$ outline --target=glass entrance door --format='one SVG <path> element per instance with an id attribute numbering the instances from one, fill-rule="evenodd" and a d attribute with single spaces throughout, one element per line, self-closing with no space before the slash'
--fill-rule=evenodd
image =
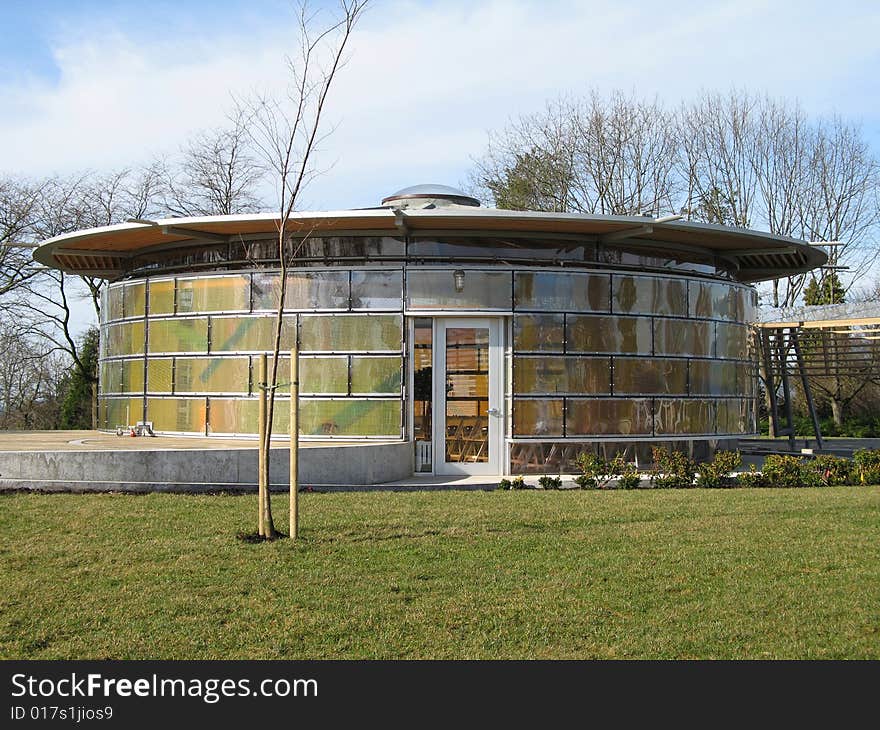
<path id="1" fill-rule="evenodd" d="M 435 320 L 436 333 L 434 353 L 434 383 L 435 423 L 433 452 L 435 456 L 435 473 L 485 475 L 501 473 L 500 457 L 503 444 L 503 416 L 501 405 L 503 398 L 501 375 L 503 360 L 500 338 L 500 320 L 493 318 L 451 318 Z"/>

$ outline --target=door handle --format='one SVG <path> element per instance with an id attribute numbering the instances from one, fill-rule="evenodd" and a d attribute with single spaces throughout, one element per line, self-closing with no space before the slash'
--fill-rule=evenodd
<path id="1" fill-rule="evenodd" d="M 494 416 L 499 417 L 502 415 L 501 410 L 496 408 L 490 408 L 487 412 L 489 416 Z"/>

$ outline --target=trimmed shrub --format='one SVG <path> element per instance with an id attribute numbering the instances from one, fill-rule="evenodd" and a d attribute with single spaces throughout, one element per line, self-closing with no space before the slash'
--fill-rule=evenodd
<path id="1" fill-rule="evenodd" d="M 562 481 L 560 477 L 546 475 L 540 477 L 538 480 L 540 487 L 546 490 L 557 490 L 561 489 Z"/>
<path id="2" fill-rule="evenodd" d="M 499 483 L 498 488 L 504 490 L 520 490 L 528 488 L 522 476 L 517 476 L 512 479 L 503 478 Z"/>
<path id="3" fill-rule="evenodd" d="M 593 477 L 586 474 L 581 474 L 574 478 L 575 483 L 579 486 L 580 489 L 587 490 L 595 490 L 597 487 L 597 480 Z"/>
<path id="4" fill-rule="evenodd" d="M 802 485 L 801 479 L 802 463 L 800 458 L 789 455 L 772 454 L 765 457 L 763 468 L 764 479 L 767 486 L 785 488 L 796 488 Z"/>
<path id="5" fill-rule="evenodd" d="M 576 480 L 581 488 L 592 489 L 600 489 L 609 488 L 611 480 L 620 474 L 625 462 L 622 455 L 618 454 L 612 460 L 607 460 L 597 454 L 586 452 L 582 452 L 575 458 L 574 462 L 581 471 L 583 475 Z"/>
<path id="6" fill-rule="evenodd" d="M 697 487 L 708 488 L 728 487 L 737 485 L 736 477 L 731 477 L 730 473 L 736 470 L 743 463 L 739 451 L 716 451 L 711 461 L 700 465 L 696 481 Z"/>
<path id="7" fill-rule="evenodd" d="M 764 476 L 761 471 L 757 471 L 754 464 L 749 464 L 749 471 L 738 474 L 737 479 L 739 486 L 747 488 L 759 488 L 767 486 Z"/>
<path id="8" fill-rule="evenodd" d="M 626 463 L 617 481 L 617 487 L 626 490 L 639 488 L 641 482 L 641 478 L 635 465 L 631 463 Z"/>
<path id="9" fill-rule="evenodd" d="M 651 483 L 656 488 L 689 488 L 693 486 L 696 469 L 696 463 L 682 452 L 669 450 L 655 446 L 652 450 L 653 463 L 651 471 Z"/>
<path id="10" fill-rule="evenodd" d="M 805 465 L 807 469 L 815 473 L 821 486 L 835 486 L 852 484 L 855 477 L 855 464 L 848 459 L 831 455 L 819 455 Z"/>
<path id="11" fill-rule="evenodd" d="M 854 452 L 853 460 L 854 462 L 855 481 L 859 484 L 868 485 L 880 484 L 880 450 L 861 449 Z"/>

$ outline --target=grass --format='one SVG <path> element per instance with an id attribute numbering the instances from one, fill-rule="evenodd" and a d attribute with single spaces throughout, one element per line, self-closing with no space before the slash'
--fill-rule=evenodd
<path id="1" fill-rule="evenodd" d="M 880 658 L 880 486 L 787 490 L 708 490 L 609 492 L 377 493 L 303 494 L 303 540 L 248 544 L 234 537 L 255 525 L 256 496 L 116 495 L 9 495 L 0 497 L 0 658 L 199 658 Z M 285 497 L 274 497 L 277 525 L 286 525 Z"/>

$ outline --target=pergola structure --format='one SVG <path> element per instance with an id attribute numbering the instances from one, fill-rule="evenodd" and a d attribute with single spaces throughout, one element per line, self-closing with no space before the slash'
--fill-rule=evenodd
<path id="1" fill-rule="evenodd" d="M 774 436 L 787 436 L 793 447 L 794 427 L 791 404 L 791 377 L 799 378 L 812 420 L 818 447 L 822 449 L 822 439 L 812 393 L 820 383 L 839 384 L 845 379 L 855 379 L 864 383 L 880 380 L 880 302 L 858 302 L 843 304 L 774 309 L 763 312 L 757 327 L 761 372 L 768 395 Z M 785 417 L 786 425 L 780 425 L 780 410 Z"/>

